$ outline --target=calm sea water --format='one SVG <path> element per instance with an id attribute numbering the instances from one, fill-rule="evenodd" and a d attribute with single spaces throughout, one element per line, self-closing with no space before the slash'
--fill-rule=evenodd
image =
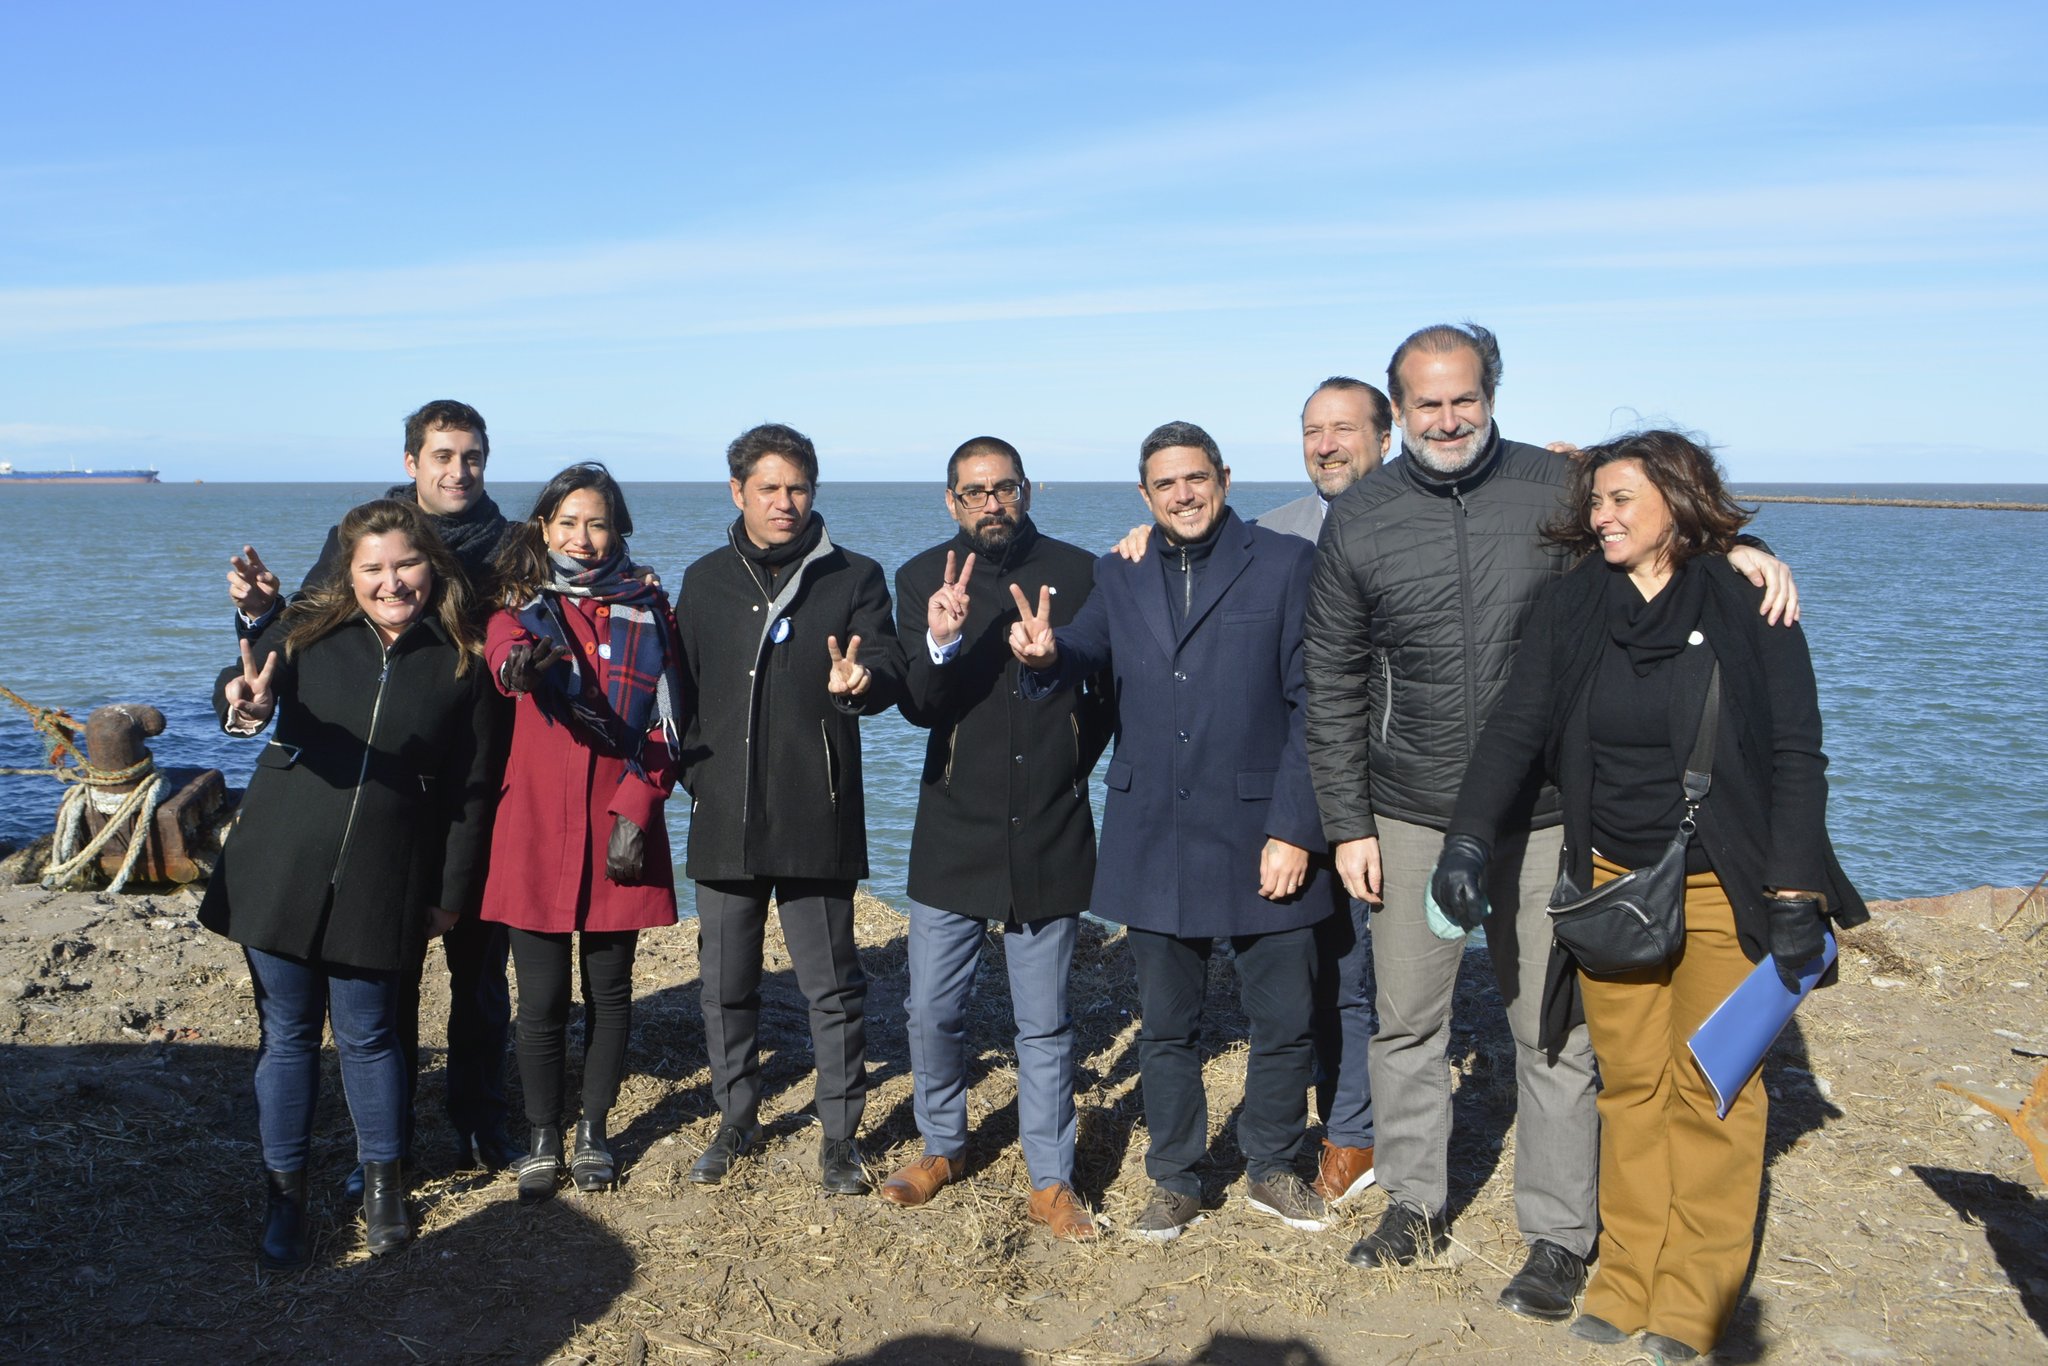
<path id="1" fill-rule="evenodd" d="M 2027 886 L 2048 867 L 2048 628 L 2037 576 L 2048 559 L 2048 514 L 1765 504 L 1754 527 L 1799 573 L 1832 759 L 1830 822 L 1847 871 L 1868 896 L 1929 895 L 1983 882 Z M 152 746 L 164 764 L 220 767 L 241 784 L 259 746 L 219 735 L 207 700 L 214 675 L 235 657 L 224 582 L 227 556 L 249 540 L 294 584 L 338 514 L 383 485 L 207 485 L 0 490 L 0 524 L 7 544 L 37 549 L 0 582 L 0 681 L 32 701 L 84 715 L 100 703 L 140 700 L 160 707 L 170 727 Z M 893 567 L 951 533 L 937 484 L 825 484 L 818 505 L 838 541 Z M 888 900 L 902 898 L 923 735 L 892 714 L 865 723 L 873 891 Z M 644 484 L 627 489 L 638 528 L 633 552 L 675 585 L 685 565 L 721 541 L 734 512 L 722 484 Z M 1043 531 L 1083 545 L 1103 548 L 1146 514 L 1129 483 L 1049 486 L 1036 496 L 1035 516 Z M 0 776 L 0 840 L 20 842 L 49 831 L 58 789 L 51 780 Z M 1754 490 L 2048 502 L 2048 486 L 1772 486 Z M 0 702 L 0 766 L 34 766 L 43 760 L 25 715 Z M 1231 502 L 1252 515 L 1306 491 L 1292 484 L 1237 484 Z M 525 511 L 538 486 L 512 483 L 492 490 L 512 516 Z M 685 803 L 671 803 L 677 849 L 686 835 Z"/>

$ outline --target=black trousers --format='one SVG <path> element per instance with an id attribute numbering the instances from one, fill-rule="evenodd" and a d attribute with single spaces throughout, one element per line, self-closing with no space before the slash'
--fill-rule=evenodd
<path id="1" fill-rule="evenodd" d="M 1242 1006 L 1250 1022 L 1250 1046 L 1242 1108 L 1237 1127 L 1240 1148 L 1253 1181 L 1292 1168 L 1303 1144 L 1312 1071 L 1310 1028 L 1315 943 L 1313 926 L 1231 938 Z M 1207 969 L 1216 941 L 1131 929 L 1126 936 L 1136 965 L 1142 1018 L 1139 1039 L 1141 1087 L 1150 1142 L 1145 1167 L 1153 1182 L 1182 1194 L 1200 1196 L 1196 1165 L 1206 1151 L 1208 1114 L 1201 1073 L 1200 1038 Z"/>
<path id="2" fill-rule="evenodd" d="M 506 1053 L 510 1029 L 511 1006 L 507 975 L 508 944 L 505 926 L 469 916 L 460 920 L 440 941 L 451 980 L 445 1076 L 446 1102 L 451 1123 L 460 1137 L 502 1126 L 507 1115 Z M 420 957 L 410 971 L 399 972 L 398 1033 L 406 1074 L 403 1121 L 404 1148 L 409 1157 L 416 1123 L 415 1104 L 419 1054 L 419 1009 L 422 978 L 432 947 L 423 943 Z"/>
<path id="3" fill-rule="evenodd" d="M 703 1014 L 714 1098 L 725 1123 L 757 1128 L 762 1086 L 757 1041 L 767 908 L 772 895 L 799 985 L 807 1000 L 816 1071 L 814 1105 L 827 1140 L 853 1138 L 863 1115 L 866 1088 L 864 1017 L 866 982 L 854 945 L 852 881 L 757 878 L 696 884 Z"/>
<path id="4" fill-rule="evenodd" d="M 623 1073 L 632 1015 L 632 968 L 639 931 L 539 933 L 513 928 L 508 932 L 519 985 L 517 1057 L 529 1124 L 535 1127 L 563 1124 L 566 1071 L 565 1034 L 570 1001 L 572 953 L 580 960 L 585 1016 L 583 1118 L 601 1121 L 615 1104 Z"/>

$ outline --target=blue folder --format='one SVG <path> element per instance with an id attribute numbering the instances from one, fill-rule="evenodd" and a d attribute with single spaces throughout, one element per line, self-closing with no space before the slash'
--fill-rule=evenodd
<path id="1" fill-rule="evenodd" d="M 1834 934 L 1828 933 L 1820 955 L 1800 969 L 1800 991 L 1788 992 L 1778 975 L 1774 959 L 1767 954 L 1751 973 L 1697 1029 L 1689 1042 L 1690 1051 L 1716 1094 L 1718 1116 L 1724 1120 L 1737 1094 L 1753 1076 L 1795 1010 L 1837 956 Z"/>

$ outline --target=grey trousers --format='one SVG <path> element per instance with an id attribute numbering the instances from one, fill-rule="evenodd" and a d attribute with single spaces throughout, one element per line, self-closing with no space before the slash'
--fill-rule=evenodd
<path id="1" fill-rule="evenodd" d="M 853 925 L 853 882 L 762 878 L 696 883 L 703 1013 L 713 1098 L 724 1123 L 757 1130 L 762 1087 L 757 1042 L 767 906 L 773 894 L 798 984 L 809 1004 L 809 1021 L 816 1066 L 815 1109 L 828 1141 L 855 1137 L 863 1114 L 866 1088 L 864 1017 L 866 980 L 856 953 Z"/>
<path id="2" fill-rule="evenodd" d="M 1544 1238 L 1582 1257 L 1592 1254 L 1597 1231 L 1598 1118 L 1595 1064 L 1583 1025 L 1573 1031 L 1553 1065 L 1538 1045 L 1542 990 L 1552 941 L 1546 906 L 1556 873 L 1563 831 L 1555 828 L 1504 839 L 1496 846 L 1490 872 L 1486 937 L 1516 1046 L 1518 1106 L 1514 1171 L 1518 1225 L 1526 1243 Z M 1422 894 L 1442 848 L 1442 831 L 1381 817 L 1378 821 L 1385 901 L 1373 918 L 1372 939 L 1379 1023 L 1369 1054 L 1377 1133 L 1375 1160 L 1379 1182 L 1389 1198 L 1436 1215 L 1446 1208 L 1452 1101 L 1447 1053 L 1453 992 L 1465 942 L 1440 940 L 1427 926 Z"/>

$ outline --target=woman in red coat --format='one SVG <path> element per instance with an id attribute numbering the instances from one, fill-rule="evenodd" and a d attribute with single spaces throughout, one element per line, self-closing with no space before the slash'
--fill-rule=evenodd
<path id="1" fill-rule="evenodd" d="M 586 1026 L 582 1114 L 567 1167 L 580 1190 L 602 1190 L 616 1179 L 605 1126 L 621 1080 L 632 1009 L 631 969 L 638 931 L 677 921 L 672 862 L 662 809 L 672 788 L 681 724 L 680 653 L 671 609 L 660 589 L 642 580 L 626 553 L 632 522 L 619 487 L 601 463 L 564 469 L 545 486 L 518 535 L 508 535 L 496 558 L 502 605 L 489 624 L 485 653 L 494 680 L 516 703 L 511 749 L 499 803 L 481 917 L 507 925 L 518 986 L 517 1055 L 531 1133 L 528 1155 L 516 1165 L 522 1202 L 551 1197 L 565 1162 L 562 1135 L 572 942 L 578 935 Z"/>

